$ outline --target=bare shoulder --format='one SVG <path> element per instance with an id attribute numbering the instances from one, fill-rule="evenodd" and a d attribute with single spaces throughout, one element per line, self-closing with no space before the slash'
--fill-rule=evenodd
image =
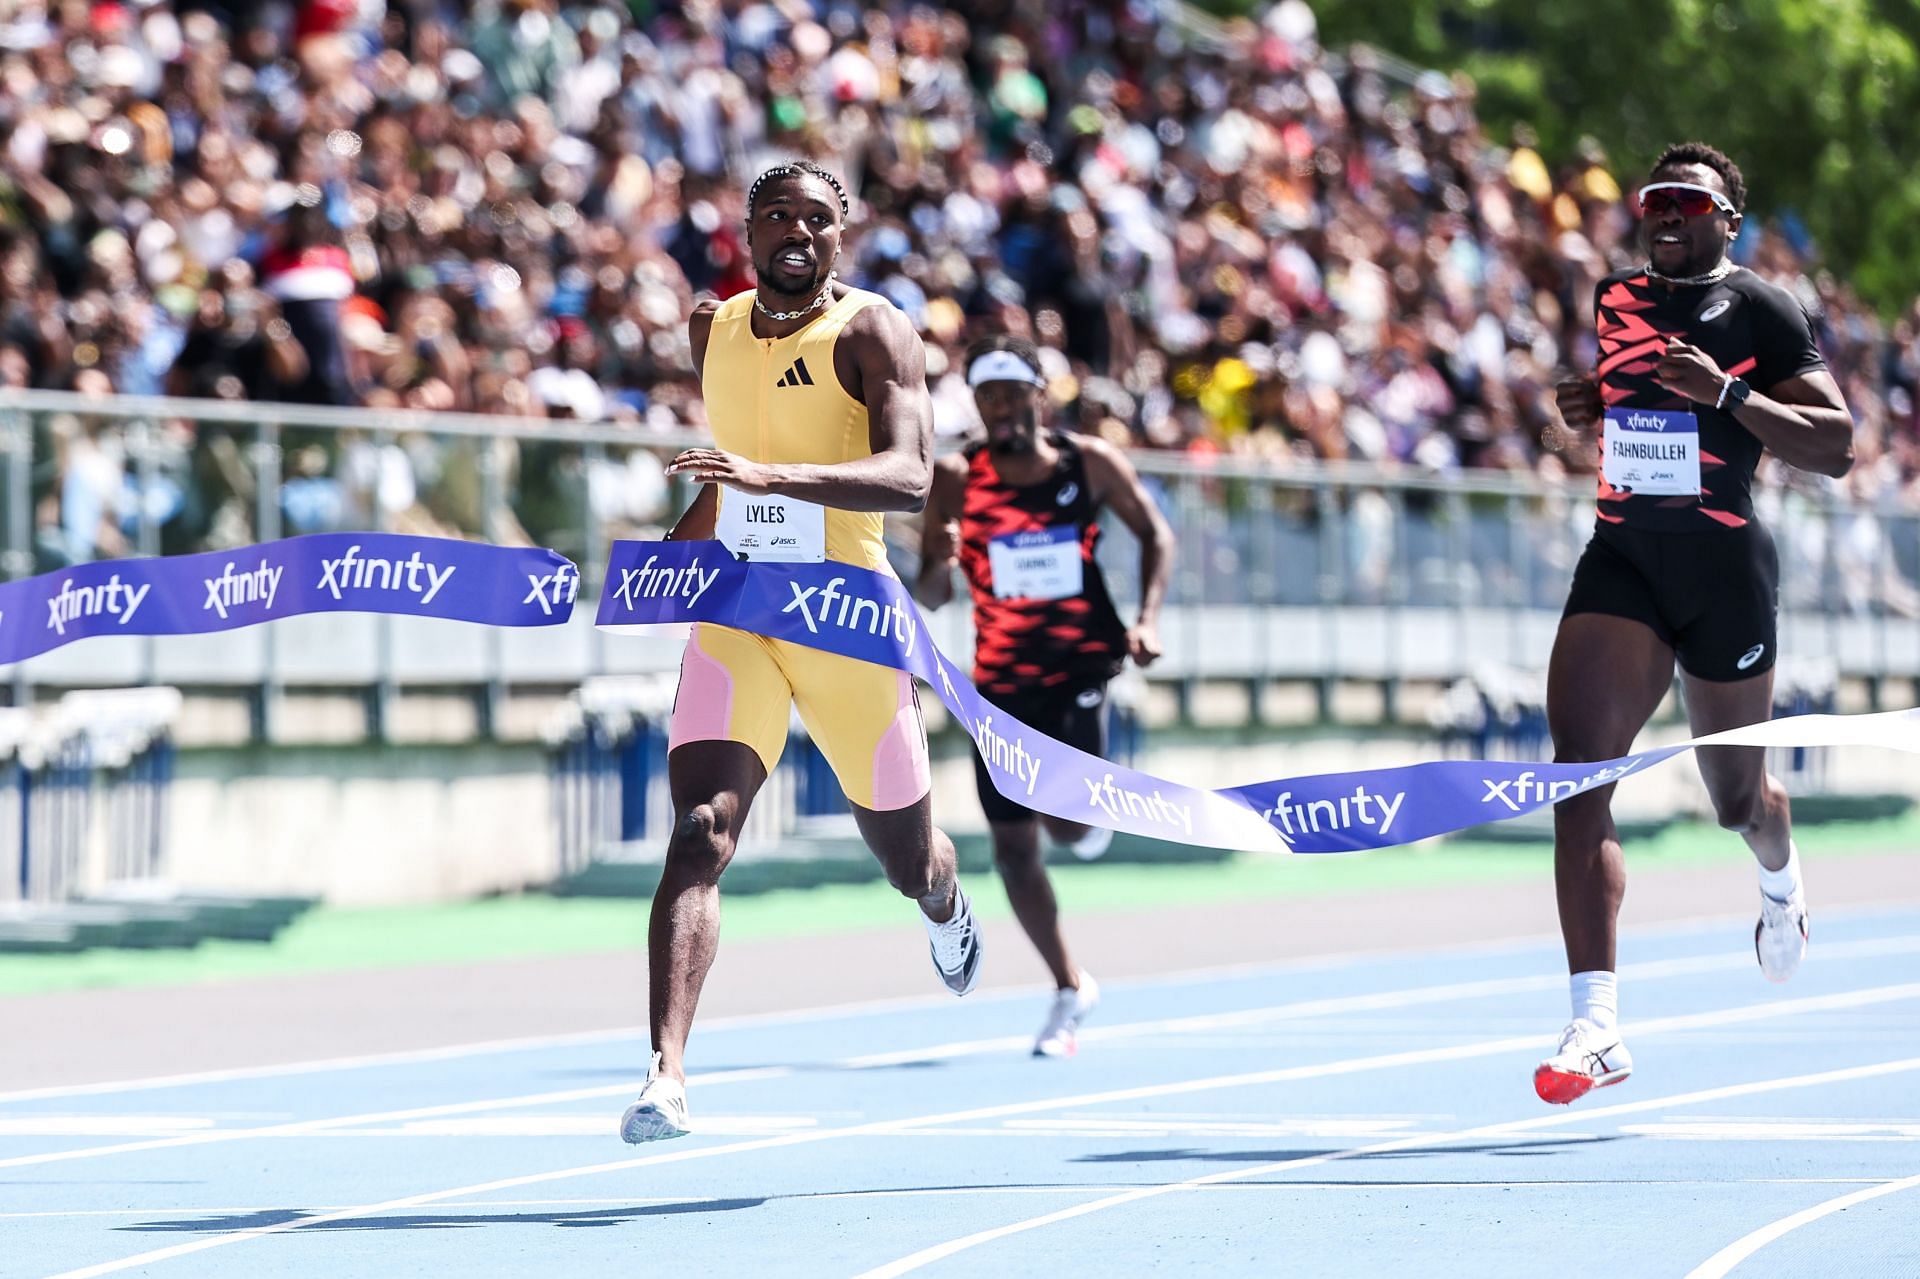
<path id="1" fill-rule="evenodd" d="M 715 316 L 722 305 L 718 299 L 705 298 L 697 302 L 689 317 L 688 326 L 689 336 L 697 346 L 703 346 L 710 334 Z"/>
<path id="2" fill-rule="evenodd" d="M 705 298 L 697 302 L 689 318 L 688 333 L 695 376 L 703 374 L 704 359 L 711 335 L 713 320 L 722 303 L 717 299 Z"/>
<path id="3" fill-rule="evenodd" d="M 918 342 L 918 333 L 905 313 L 890 301 L 883 299 L 862 308 L 849 319 L 843 332 L 854 337 L 879 341 L 892 350 Z"/>
<path id="4" fill-rule="evenodd" d="M 1066 437 L 1070 443 L 1077 447 L 1088 461 L 1110 472 L 1129 469 L 1124 452 L 1100 436 L 1075 433 L 1067 433 Z"/>

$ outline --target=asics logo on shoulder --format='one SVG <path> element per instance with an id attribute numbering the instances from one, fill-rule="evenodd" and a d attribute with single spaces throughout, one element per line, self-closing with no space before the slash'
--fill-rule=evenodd
<path id="1" fill-rule="evenodd" d="M 1703 323 L 1712 321 L 1727 312 L 1733 304 L 1731 299 L 1723 299 L 1705 308 L 1698 316 L 1698 321 Z"/>
<path id="2" fill-rule="evenodd" d="M 803 358 L 796 360 L 776 384 L 776 388 L 816 385 L 806 365 Z"/>
<path id="3" fill-rule="evenodd" d="M 1056 504 L 1062 507 L 1069 505 L 1076 499 L 1080 490 L 1076 481 L 1068 481 L 1059 491 L 1056 497 Z"/>

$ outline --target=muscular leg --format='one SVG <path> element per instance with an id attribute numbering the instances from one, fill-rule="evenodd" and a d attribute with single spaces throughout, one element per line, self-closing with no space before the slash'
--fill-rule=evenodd
<path id="1" fill-rule="evenodd" d="M 1703 747 L 1694 752 L 1720 825 L 1743 836 L 1760 865 L 1771 871 L 1784 869 L 1789 858 L 1791 823 L 1788 794 L 1783 784 L 1766 772 L 1763 747 Z M 1730 682 L 1706 680 L 1682 673 L 1691 730 L 1701 735 L 1765 721 L 1771 717 L 1773 674 L 1771 670 L 1753 678 Z"/>
<path id="2" fill-rule="evenodd" d="M 1580 613 L 1563 618 L 1549 665 L 1547 706 L 1556 762 L 1590 762 L 1623 756 L 1672 683 L 1673 651 L 1643 623 L 1604 614 Z M 1625 889 L 1624 857 L 1610 810 L 1612 785 L 1561 802 L 1555 809 L 1555 871 L 1559 911 L 1570 972 L 1614 971 L 1617 917 Z"/>
<path id="3" fill-rule="evenodd" d="M 734 741 L 704 740 L 685 743 L 672 750 L 667 764 L 675 818 L 662 878 L 653 900 L 649 933 L 650 1023 L 653 1047 L 661 1055 L 661 1073 L 684 1080 L 683 1054 L 702 987 L 716 954 L 720 920 L 719 878 L 735 852 L 737 838 L 753 799 L 767 775 L 753 747 Z"/>
<path id="4" fill-rule="evenodd" d="M 1050 971 L 1059 990 L 1079 988 L 1078 971 L 1070 959 L 1060 924 L 1056 898 L 1043 860 L 1039 837 L 1040 822 L 1030 818 L 1020 821 L 990 823 L 995 859 L 1009 901 L 1019 922 Z M 1049 834 L 1058 839 L 1062 838 L 1055 827 L 1084 834 L 1087 828 L 1062 822 L 1048 824 Z"/>
<path id="5" fill-rule="evenodd" d="M 858 829 L 896 890 L 916 901 L 927 918 L 936 923 L 945 923 L 953 917 L 957 879 L 957 862 L 954 846 L 947 835 L 932 825 L 930 794 L 903 808 L 879 811 L 852 804 Z"/>

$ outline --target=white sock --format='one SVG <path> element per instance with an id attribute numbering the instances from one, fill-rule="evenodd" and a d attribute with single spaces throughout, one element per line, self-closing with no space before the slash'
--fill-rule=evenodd
<path id="1" fill-rule="evenodd" d="M 1616 974 L 1610 971 L 1593 970 L 1572 974 L 1570 979 L 1572 1014 L 1575 1019 L 1585 1019 L 1601 1030 L 1613 1030 L 1617 1025 L 1618 999 Z"/>
<path id="2" fill-rule="evenodd" d="M 1790 841 L 1788 858 L 1784 867 L 1777 871 L 1769 870 L 1763 866 L 1759 868 L 1759 878 L 1761 890 L 1774 900 L 1784 902 L 1801 890 L 1802 884 L 1800 866 L 1796 845 Z"/>

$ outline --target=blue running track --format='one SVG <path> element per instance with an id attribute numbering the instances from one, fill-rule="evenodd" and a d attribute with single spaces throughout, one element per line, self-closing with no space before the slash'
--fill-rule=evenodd
<path id="1" fill-rule="evenodd" d="M 1406 952 L 1113 983 L 1074 1060 L 1044 1062 L 1025 1055 L 1042 1003 L 1033 993 L 862 1006 L 701 1025 L 693 1043 L 693 1137 L 629 1148 L 614 1136 L 645 1042 L 626 1032 L 0 1096 L 0 1276 L 631 1275 L 1277 1275 L 1920 1275 L 1920 910 L 1818 913 L 1808 962 L 1789 986 L 1768 986 L 1753 963 L 1750 923 L 1719 919 L 1631 934 L 1621 999 L 1637 1074 L 1566 1109 L 1538 1102 L 1530 1078 L 1567 1017 L 1557 943 Z"/>

